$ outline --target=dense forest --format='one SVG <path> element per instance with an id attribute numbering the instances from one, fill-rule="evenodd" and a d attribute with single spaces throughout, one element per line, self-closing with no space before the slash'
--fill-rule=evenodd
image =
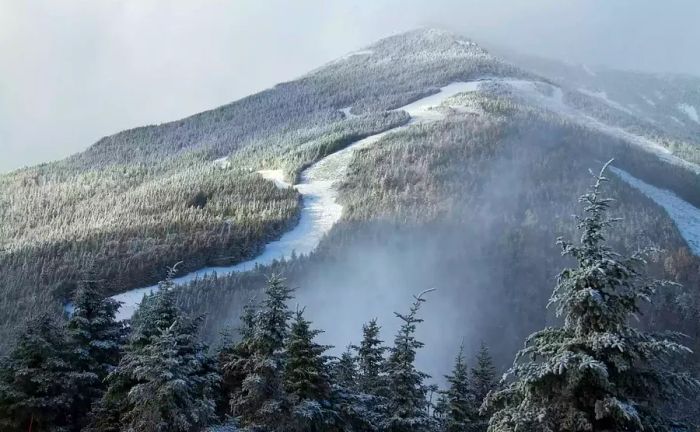
<path id="1" fill-rule="evenodd" d="M 392 343 L 386 346 L 380 335 L 381 323 L 373 319 L 363 325 L 359 344 L 350 346 L 337 358 L 326 354 L 330 347 L 317 342 L 320 331 L 307 319 L 304 307 L 290 308 L 295 291 L 276 275 L 268 278 L 262 299 L 246 304 L 235 339 L 222 338 L 217 349 L 211 349 L 197 340 L 202 318 L 192 318 L 178 308 L 171 282 L 174 268 L 158 293 L 146 297 L 130 323 L 114 321 L 118 303 L 100 295 L 97 281 L 87 274 L 77 294 L 74 314 L 62 322 L 45 315 L 32 322 L 20 336 L 16 346 L 0 365 L 0 423 L 6 431 L 236 431 L 393 431 L 400 432 L 649 430 L 664 431 L 686 430 L 699 420 L 680 408 L 700 396 L 700 382 L 681 366 L 690 352 L 681 333 L 650 333 L 629 324 L 656 292 L 671 282 L 650 278 L 645 267 L 649 251 L 638 251 L 628 256 L 616 252 L 605 239 L 609 228 L 620 221 L 609 214 L 613 201 L 607 197 L 605 170 L 592 178 L 593 185 L 580 199 L 581 207 L 576 225 L 579 241 L 557 240 L 568 264 L 558 275 L 548 305 L 555 305 L 557 322 L 530 335 L 501 380 L 487 347 L 482 345 L 474 359 L 465 359 L 464 348 L 455 340 L 454 363 L 445 376 L 444 389 L 432 384 L 430 376 L 416 367 L 416 354 L 425 347 L 416 332 L 423 323 L 422 305 L 441 294 L 430 289 L 416 295 L 408 310 L 394 315 L 399 324 Z"/>

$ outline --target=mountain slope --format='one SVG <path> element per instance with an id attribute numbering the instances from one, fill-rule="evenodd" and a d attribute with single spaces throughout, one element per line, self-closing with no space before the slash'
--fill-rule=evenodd
<path id="1" fill-rule="evenodd" d="M 1 313 L 6 333 L 31 310 L 59 309 L 89 268 L 103 281 L 105 295 L 156 283 L 166 266 L 184 260 L 183 271 L 235 263 L 258 256 L 264 244 L 279 237 L 296 223 L 304 203 L 293 189 L 280 189 L 254 172 L 263 169 L 283 169 L 289 182 L 297 179 L 304 168 L 367 136 L 392 130 L 350 156 L 345 176 L 338 178 L 338 198 L 343 207 L 342 217 L 319 246 L 315 254 L 273 266 L 305 288 L 300 294 L 310 311 L 336 310 L 341 303 L 348 311 L 313 317 L 329 330 L 328 341 L 347 340 L 364 319 L 391 309 L 410 293 L 438 285 L 440 298 L 429 305 L 431 315 L 443 318 L 424 329 L 435 337 L 435 354 L 461 338 L 489 337 L 499 359 L 511 358 L 514 342 L 550 318 L 541 311 L 545 296 L 551 291 L 551 278 L 561 262 L 552 239 L 570 231 L 575 196 L 587 186 L 586 170 L 615 156 L 617 167 L 660 188 L 670 189 L 693 205 L 700 205 L 700 190 L 694 168 L 698 135 L 691 125 L 678 131 L 652 122 L 662 111 L 641 115 L 613 97 L 612 87 L 592 91 L 575 80 L 541 76 L 498 59 L 463 37 L 436 30 L 421 30 L 391 37 L 330 63 L 302 77 L 225 106 L 175 122 L 130 130 L 102 139 L 85 152 L 61 161 L 0 176 L 0 246 Z M 629 221 L 610 236 L 627 250 L 652 242 L 666 248 L 666 265 L 657 265 L 657 272 L 693 282 L 692 268 L 698 260 L 687 253 L 684 239 L 662 208 L 623 181 L 613 181 L 618 213 Z M 256 290 L 268 269 L 195 282 L 180 291 L 180 303 L 192 312 L 206 312 L 208 337 L 236 321 L 239 308 Z M 439 88 L 458 82 L 470 83 L 471 92 L 453 95 L 435 110 L 442 114 L 432 123 L 411 122 L 415 114 L 392 110 L 437 92 Z M 657 312 L 666 322 L 676 319 L 671 299 L 666 311 Z M 612 103 L 596 95 L 593 91 L 607 91 Z M 442 332 L 435 326 L 461 329 L 454 332 Z M 681 328 L 688 320 L 675 320 Z"/>

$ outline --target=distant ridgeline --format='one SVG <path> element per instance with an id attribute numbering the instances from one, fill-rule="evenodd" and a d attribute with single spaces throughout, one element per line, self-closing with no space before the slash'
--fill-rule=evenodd
<path id="1" fill-rule="evenodd" d="M 700 79 L 588 68 L 510 54 L 498 58 L 461 36 L 437 30 L 420 30 L 393 36 L 330 63 L 302 77 L 213 110 L 170 123 L 131 129 L 102 139 L 85 151 L 63 160 L 0 175 L 0 333 L 4 351 L 14 344 L 14 334 L 26 319 L 47 311 L 59 316 L 81 281 L 93 281 L 104 297 L 161 281 L 167 266 L 182 261 L 181 273 L 253 259 L 297 223 L 303 203 L 295 189 L 281 189 L 255 172 L 264 169 L 281 169 L 292 184 L 308 166 L 364 137 L 391 130 L 372 145 L 355 152 L 344 176 L 335 183 L 344 214 L 313 254 L 245 273 L 196 281 L 175 291 L 177 305 L 194 316 L 205 315 L 201 330 L 206 341 L 214 341 L 223 328 L 236 325 L 244 305 L 259 293 L 271 271 L 282 272 L 292 285 L 302 287 L 297 294 L 330 339 L 346 344 L 348 331 L 414 293 L 435 286 L 440 294 L 426 306 L 424 331 L 432 333 L 429 364 L 446 365 L 462 338 L 469 357 L 482 339 L 490 346 L 496 365 L 506 366 L 528 333 L 559 321 L 543 309 L 557 273 L 567 262 L 552 239 L 574 235 L 575 198 L 591 183 L 587 170 L 614 158 L 615 169 L 675 195 L 692 207 L 700 207 L 700 184 L 696 163 L 700 163 Z M 648 265 L 651 275 L 681 283 L 682 287 L 664 289 L 640 317 L 642 328 L 670 328 L 695 337 L 684 342 L 700 353 L 700 262 L 667 212 L 652 199 L 610 172 L 610 195 L 615 199 L 614 216 L 625 219 L 604 234 L 612 245 L 627 253 L 652 244 L 662 250 Z M 450 97 L 437 109 L 445 117 L 430 123 L 411 122 L 410 114 L 394 109 L 432 94 L 452 82 L 478 82 L 475 90 Z M 340 306 L 362 312 L 326 314 Z M 443 374 L 445 368 L 436 366 L 433 375 Z M 459 329 L 445 335 L 444 327 Z"/>

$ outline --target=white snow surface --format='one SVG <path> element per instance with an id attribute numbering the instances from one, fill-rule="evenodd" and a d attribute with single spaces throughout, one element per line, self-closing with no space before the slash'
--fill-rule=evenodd
<path id="1" fill-rule="evenodd" d="M 345 117 L 349 119 L 352 118 L 360 117 L 361 116 L 351 113 L 352 106 L 347 106 L 349 107 L 346 107 L 339 110 L 345 115 Z"/>
<path id="2" fill-rule="evenodd" d="M 565 103 L 562 89 L 547 83 L 516 79 L 498 79 L 491 82 L 505 84 L 517 91 L 515 93 L 528 101 L 545 109 L 555 112 L 568 119 L 601 132 L 618 138 L 640 147 L 667 162 L 687 169 L 700 175 L 700 166 L 673 155 L 670 150 L 664 147 L 656 141 L 647 137 L 629 132 L 619 127 L 607 124 Z"/>
<path id="3" fill-rule="evenodd" d="M 664 209 L 676 225 L 679 231 L 691 250 L 695 255 L 700 256 L 700 209 L 685 201 L 670 191 L 653 186 L 616 167 L 610 167 L 611 171 L 621 179 L 647 196 Z"/>
<path id="4" fill-rule="evenodd" d="M 579 88 L 578 91 L 585 94 L 599 99 L 608 105 L 614 108 L 627 113 L 634 115 L 634 114 L 631 110 L 617 102 L 609 98 L 605 91 L 593 91 L 583 88 Z"/>
<path id="5" fill-rule="evenodd" d="M 355 151 L 373 144 L 385 135 L 407 127 L 405 125 L 359 140 L 345 148 L 322 159 L 302 172 L 300 183 L 293 186 L 302 195 L 302 208 L 298 224 L 279 239 L 266 245 L 262 254 L 253 259 L 231 266 L 207 267 L 173 279 L 174 285 L 183 285 L 195 280 L 215 276 L 224 276 L 232 273 L 252 270 L 258 265 L 268 265 L 277 260 L 290 258 L 293 252 L 299 255 L 311 253 L 330 229 L 342 216 L 342 206 L 336 201 L 338 192 L 334 184 L 345 176 L 349 164 Z M 481 81 L 453 83 L 441 88 L 439 92 L 397 109 L 406 111 L 412 116 L 409 123 L 437 121 L 445 117 L 436 108 L 449 98 L 459 93 L 477 90 Z M 159 289 L 158 284 L 146 287 L 134 289 L 111 297 L 122 303 L 117 315 L 118 320 L 129 319 L 136 310 L 144 295 L 152 293 Z M 277 187 L 286 188 L 291 186 L 284 178 L 283 170 L 263 170 L 257 172 L 264 178 L 274 182 Z M 228 159 L 223 158 L 216 161 L 218 166 Z M 65 310 L 70 313 L 73 305 L 66 305 Z"/>
<path id="6" fill-rule="evenodd" d="M 679 110 L 680 110 L 684 113 L 691 119 L 696 122 L 700 123 L 700 117 L 695 107 L 691 105 L 683 103 L 678 105 Z"/>

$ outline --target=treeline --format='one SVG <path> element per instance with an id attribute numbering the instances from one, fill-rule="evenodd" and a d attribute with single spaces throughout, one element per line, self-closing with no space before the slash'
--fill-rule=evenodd
<path id="1" fill-rule="evenodd" d="M 225 340 L 214 355 L 196 338 L 201 320 L 189 318 L 178 309 L 168 276 L 158 293 L 146 297 L 129 325 L 113 319 L 119 304 L 99 296 L 93 281 L 86 281 L 75 301 L 76 311 L 64 325 L 44 316 L 28 327 L 0 368 L 0 423 L 7 431 L 198 431 L 220 423 L 230 430 L 265 431 L 376 431 L 414 432 L 504 431 L 677 430 L 684 425 L 673 409 L 700 396 L 700 382 L 681 368 L 682 357 L 689 353 L 676 333 L 647 333 L 630 325 L 631 318 L 664 282 L 647 278 L 642 254 L 624 256 L 609 248 L 603 235 L 616 220 L 607 215 L 611 201 L 603 195 L 603 170 L 588 193 L 580 197 L 583 207 L 578 224 L 580 242 L 559 241 L 563 254 L 571 258 L 574 265 L 561 271 L 550 299 L 561 321 L 531 335 L 502 380 L 496 381 L 496 372 L 486 348 L 482 347 L 470 372 L 460 349 L 443 391 L 427 383 L 430 377 L 415 367 L 416 353 L 425 346 L 415 335 L 423 320 L 418 314 L 430 290 L 418 295 L 408 312 L 395 314 L 401 324 L 390 347 L 379 339 L 379 324 L 374 320 L 364 325 L 361 343 L 333 359 L 316 339 L 320 332 L 305 318 L 303 309 L 290 310 L 293 291 L 277 276 L 270 277 L 263 300 L 245 307 L 237 341 Z"/>

